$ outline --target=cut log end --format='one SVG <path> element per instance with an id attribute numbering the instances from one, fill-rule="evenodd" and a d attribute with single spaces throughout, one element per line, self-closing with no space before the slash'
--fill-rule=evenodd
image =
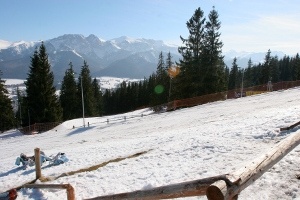
<path id="1" fill-rule="evenodd" d="M 224 200 L 225 198 L 223 193 L 222 192 L 217 186 L 212 185 L 208 187 L 206 191 L 206 195 L 208 200 Z"/>

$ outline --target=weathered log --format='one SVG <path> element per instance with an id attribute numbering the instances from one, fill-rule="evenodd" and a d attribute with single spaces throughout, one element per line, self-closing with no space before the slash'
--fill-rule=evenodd
<path id="1" fill-rule="evenodd" d="M 291 129 L 299 125 L 300 125 L 300 121 L 298 122 L 293 124 L 287 127 L 284 127 L 280 128 L 280 131 L 290 130 Z"/>
<path id="2" fill-rule="evenodd" d="M 218 180 L 223 180 L 229 183 L 230 185 L 230 181 L 226 178 L 226 175 L 219 175 L 221 176 L 210 177 L 208 178 L 191 181 L 165 186 L 158 187 L 150 189 L 145 190 L 141 190 L 125 193 L 116 194 L 112 195 L 102 196 L 92 198 L 84 199 L 87 200 L 109 200 L 113 199 L 118 200 L 124 199 L 131 200 L 135 199 L 136 200 L 141 199 L 145 200 L 166 199 L 186 197 L 195 196 L 202 196 L 206 194 L 206 189 L 213 183 Z"/>
<path id="3" fill-rule="evenodd" d="M 300 131 L 292 134 L 288 137 L 283 140 L 274 147 L 273 150 L 246 166 L 231 174 L 227 176 L 230 180 L 235 180 L 237 183 L 230 186 L 223 181 L 219 181 L 215 183 L 208 187 L 206 194 L 209 200 L 214 200 L 233 199 L 243 190 L 264 174 L 268 170 L 280 160 L 297 146 L 300 144 Z"/>

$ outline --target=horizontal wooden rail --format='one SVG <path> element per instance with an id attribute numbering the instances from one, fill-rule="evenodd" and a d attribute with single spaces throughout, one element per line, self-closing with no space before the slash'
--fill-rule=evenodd
<path id="1" fill-rule="evenodd" d="M 288 137 L 283 140 L 275 146 L 273 150 L 246 166 L 231 174 L 227 177 L 232 177 L 236 184 L 230 185 L 227 184 L 223 181 L 219 181 L 211 185 L 207 190 L 207 198 L 210 200 L 227 200 L 236 199 L 238 194 L 247 187 L 264 174 L 268 170 L 280 160 L 297 146 L 300 144 L 300 131 L 299 131 L 292 134 Z"/>
<path id="2" fill-rule="evenodd" d="M 75 195 L 74 188 L 69 184 L 27 184 L 21 187 L 26 188 L 32 188 L 49 189 L 47 188 L 56 189 L 66 189 L 67 191 L 67 200 L 75 200 Z"/>
<path id="3" fill-rule="evenodd" d="M 291 129 L 299 125 L 300 125 L 300 121 L 287 127 L 280 128 L 280 131 L 290 130 Z"/>
<path id="4" fill-rule="evenodd" d="M 119 200 L 123 199 L 132 200 L 142 200 L 140 199 L 147 200 L 166 199 L 177 198 L 195 196 L 202 196 L 206 194 L 206 190 L 210 185 L 218 180 L 223 180 L 230 184 L 230 182 L 224 174 L 219 176 L 212 177 L 191 181 L 165 186 L 158 187 L 150 189 L 145 190 L 141 190 L 125 193 L 116 194 L 91 198 L 85 199 L 86 200 L 112 200 L 110 199 Z"/>

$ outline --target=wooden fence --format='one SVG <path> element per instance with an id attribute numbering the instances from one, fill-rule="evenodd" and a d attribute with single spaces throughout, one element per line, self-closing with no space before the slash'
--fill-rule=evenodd
<path id="1" fill-rule="evenodd" d="M 129 200 L 147 200 L 166 199 L 187 197 L 196 196 L 206 196 L 208 200 L 234 200 L 238 199 L 238 194 L 254 182 L 291 151 L 300 144 L 300 131 L 298 131 L 283 140 L 274 147 L 270 152 L 251 162 L 246 166 L 234 172 L 227 174 L 201 179 L 181 183 L 158 187 L 150 189 L 110 195 L 96 197 L 85 199 L 86 200 L 109 200 L 113 199 L 118 200 L 126 199 Z M 26 184 L 18 188 L 36 188 L 66 189 L 67 193 L 67 200 L 75 200 L 75 192 L 73 187 L 69 184 Z M 35 158 L 36 174 L 36 180 L 42 178 L 40 158 L 40 149 L 36 148 L 34 151 L 36 159 Z"/>
<path id="2" fill-rule="evenodd" d="M 146 190 L 141 190 L 125 193 L 102 196 L 86 199 L 84 200 L 111 200 L 109 199 L 120 200 L 124 199 L 131 200 L 149 200 L 178 198 L 196 196 L 206 196 L 208 200 L 232 200 L 237 199 L 240 192 L 250 185 L 260 177 L 292 150 L 300 144 L 300 130 L 299 132 L 294 133 L 276 145 L 270 152 L 251 162 L 246 166 L 234 172 L 228 174 L 202 179 L 159 187 Z"/>
<path id="3" fill-rule="evenodd" d="M 171 111 L 179 108 L 190 107 L 207 103 L 211 102 L 237 98 L 241 97 L 241 92 L 243 93 L 242 96 L 248 96 L 262 93 L 270 91 L 286 90 L 287 89 L 300 86 L 300 80 L 296 81 L 287 81 L 269 84 L 265 84 L 246 88 L 241 89 L 240 87 L 236 89 L 223 92 L 216 93 L 204 95 L 196 97 L 178 100 L 175 100 L 168 103 L 161 105 L 153 107 L 155 111 L 160 111 L 162 110 Z"/>
<path id="4" fill-rule="evenodd" d="M 19 129 L 20 132 L 24 134 L 28 135 L 44 132 L 52 129 L 62 123 L 60 122 L 51 122 L 49 123 L 36 123 L 29 126 L 23 127 Z"/>

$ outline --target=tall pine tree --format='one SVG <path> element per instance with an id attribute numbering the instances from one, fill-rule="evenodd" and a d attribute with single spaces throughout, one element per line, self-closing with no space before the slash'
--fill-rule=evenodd
<path id="1" fill-rule="evenodd" d="M 167 72 L 167 70 L 163 54 L 161 51 L 159 55 L 159 60 L 157 66 L 156 74 L 155 79 L 155 85 L 151 101 L 151 105 L 159 105 L 167 102 L 168 98 L 169 79 Z"/>
<path id="2" fill-rule="evenodd" d="M 204 38 L 205 30 L 204 32 L 205 25 L 205 21 L 204 14 L 200 7 L 196 9 L 194 14 L 186 24 L 189 32 L 187 40 L 180 36 L 180 37 L 184 46 L 178 47 L 178 52 L 182 55 L 182 59 L 179 60 L 180 74 L 174 79 L 174 83 L 176 90 L 175 92 L 176 98 L 185 98 L 197 96 L 201 94 L 201 90 L 203 87 L 203 81 L 205 74 L 202 63 L 203 52 L 204 42 Z"/>
<path id="3" fill-rule="evenodd" d="M 233 61 L 231 69 L 229 75 L 228 90 L 230 90 L 238 88 L 238 71 L 237 58 L 235 57 Z"/>
<path id="4" fill-rule="evenodd" d="M 5 81 L 2 80 L 0 76 L 0 111 L 1 109 L 0 116 L 0 131 L 2 132 L 10 129 L 14 127 L 15 125 L 15 118 L 12 105 L 12 101 L 11 100 L 8 96 L 8 92 L 4 85 Z M 0 70 L 0 75 L 2 75 L 2 73 Z"/>
<path id="5" fill-rule="evenodd" d="M 219 18 L 218 13 L 213 6 L 213 10 L 209 13 L 208 20 L 206 23 L 205 28 L 204 47 L 203 51 L 202 66 L 201 73 L 204 74 L 203 85 L 203 94 L 208 94 L 223 91 L 226 89 L 225 80 L 226 82 L 225 75 L 225 65 L 223 60 L 222 51 L 223 42 L 220 39 L 221 34 L 219 32 L 220 26 L 221 28 L 221 23 L 218 18 Z"/>
<path id="6" fill-rule="evenodd" d="M 103 99 L 101 89 L 99 85 L 98 80 L 95 78 L 94 77 L 92 84 L 94 97 L 95 101 L 95 105 L 96 115 L 101 116 L 103 115 Z"/>
<path id="7" fill-rule="evenodd" d="M 60 103 L 63 110 L 63 120 L 68 120 L 73 119 L 77 117 L 79 101 L 77 93 L 77 86 L 75 78 L 75 71 L 74 73 L 72 62 L 70 62 L 69 65 L 69 69 L 66 70 L 61 86 L 60 99 Z"/>
<path id="8" fill-rule="evenodd" d="M 271 80 L 271 73 L 272 71 L 270 63 L 271 65 L 271 53 L 270 49 L 269 49 L 265 56 L 265 58 L 264 62 L 262 66 L 262 71 L 261 78 L 260 82 L 263 84 L 269 83 L 267 82 Z"/>
<path id="9" fill-rule="evenodd" d="M 173 69 L 171 69 L 173 66 L 174 62 L 172 61 L 172 57 L 170 52 L 168 52 L 166 60 L 166 69 L 168 72 L 168 76 L 169 84 L 167 84 L 168 86 L 168 101 L 172 100 L 171 99 L 172 91 L 172 83 L 173 75 L 169 74 L 169 72 Z"/>
<path id="10" fill-rule="evenodd" d="M 18 122 L 18 126 L 21 127 L 23 123 L 23 109 L 26 109 L 23 107 L 22 109 L 22 106 L 24 106 L 24 103 L 23 103 L 25 96 L 26 95 L 22 94 L 18 86 L 17 88 L 17 98 L 18 108 L 16 114 L 16 118 Z"/>
<path id="11" fill-rule="evenodd" d="M 79 116 L 82 116 L 83 112 L 83 108 L 84 108 L 84 116 L 86 116 L 91 117 L 96 116 L 97 111 L 96 111 L 94 94 L 93 90 L 92 79 L 90 73 L 89 67 L 86 61 L 84 61 L 84 63 L 81 69 L 81 71 L 80 75 L 78 79 L 77 87 L 78 94 L 77 92 L 78 97 L 80 100 L 80 104 L 78 109 L 79 113 L 78 112 Z M 82 105 L 82 93 L 83 95 L 83 107 Z"/>
<path id="12" fill-rule="evenodd" d="M 57 122 L 61 120 L 61 108 L 59 103 L 58 98 L 55 94 L 56 90 L 53 84 L 54 82 L 54 78 L 48 58 L 45 46 L 43 42 L 37 51 L 37 48 L 31 58 L 31 65 L 29 69 L 28 77 L 25 83 L 26 87 L 26 92 L 27 94 L 26 99 L 28 112 L 28 116 L 30 119 L 30 124 L 38 123 L 53 122 Z"/>
<path id="13" fill-rule="evenodd" d="M 297 53 L 295 57 L 293 58 L 291 62 L 292 64 L 293 74 L 292 72 L 293 76 L 293 80 L 300 80 L 300 57 L 298 53 Z"/>

